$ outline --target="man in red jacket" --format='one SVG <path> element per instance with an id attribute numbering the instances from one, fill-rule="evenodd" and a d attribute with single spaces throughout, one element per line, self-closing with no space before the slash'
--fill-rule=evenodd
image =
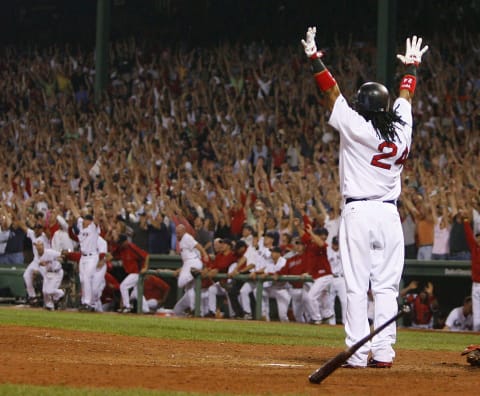
<path id="1" fill-rule="evenodd" d="M 168 296 L 171 287 L 168 283 L 159 277 L 154 275 L 146 275 L 144 281 L 144 295 L 151 313 L 155 311 L 164 304 Z M 137 298 L 135 294 L 133 294 L 132 299 L 136 299 Z"/>
<path id="2" fill-rule="evenodd" d="M 473 322 L 473 331 L 480 331 L 480 232 L 474 235 L 468 218 L 464 218 L 464 228 L 468 244 L 471 254 L 472 278 L 472 300 Z"/>
<path id="3" fill-rule="evenodd" d="M 134 288 L 137 284 L 140 272 L 144 272 L 148 269 L 149 259 L 149 254 L 145 251 L 141 249 L 136 245 L 128 241 L 126 234 L 121 234 L 117 242 L 117 247 L 112 254 L 114 259 L 121 260 L 125 271 L 127 274 L 126 278 L 120 283 L 120 290 L 122 298 L 123 308 L 120 312 L 125 313 L 129 313 L 133 311 L 130 303 L 130 289 Z M 142 308 L 143 312 L 150 312 L 145 297 L 143 297 Z"/>
<path id="4" fill-rule="evenodd" d="M 311 324 L 321 324 L 323 320 L 328 320 L 335 314 L 329 305 L 330 293 L 330 289 L 333 277 L 330 265 L 327 256 L 327 245 L 326 240 L 328 236 L 328 231 L 324 228 L 313 230 L 311 224 L 306 224 L 306 233 L 301 237 L 306 244 L 305 252 L 305 256 L 307 271 L 313 278 L 313 283 L 306 296 L 306 308 L 309 315 Z"/>
<path id="5" fill-rule="evenodd" d="M 296 322 L 306 323 L 306 314 L 305 301 L 310 285 L 302 281 L 291 281 L 288 290 L 291 297 L 293 315 Z M 295 254 L 288 258 L 286 264 L 280 271 L 280 275 L 299 275 L 308 276 L 307 269 L 305 263 L 305 245 L 301 239 L 302 238 L 296 238 L 293 243 Z"/>
<path id="6" fill-rule="evenodd" d="M 214 242 L 214 247 L 216 254 L 213 260 L 208 263 L 202 271 L 202 277 L 205 277 L 202 281 L 202 289 L 207 289 L 208 303 L 208 312 L 204 315 L 206 317 L 216 318 L 217 296 L 227 296 L 227 292 L 225 288 L 227 280 L 223 280 L 215 282 L 210 279 L 219 273 L 227 273 L 230 266 L 238 260 L 232 249 L 232 242 L 228 239 L 216 239 Z"/>

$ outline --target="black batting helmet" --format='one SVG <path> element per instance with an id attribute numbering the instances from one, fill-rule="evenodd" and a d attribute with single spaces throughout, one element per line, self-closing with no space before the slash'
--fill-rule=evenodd
<path id="1" fill-rule="evenodd" d="M 356 97 L 355 103 L 357 111 L 362 112 L 384 112 L 389 110 L 389 101 L 390 103 L 389 93 L 386 87 L 380 83 L 374 82 L 367 82 L 362 85 L 357 92 Z"/>

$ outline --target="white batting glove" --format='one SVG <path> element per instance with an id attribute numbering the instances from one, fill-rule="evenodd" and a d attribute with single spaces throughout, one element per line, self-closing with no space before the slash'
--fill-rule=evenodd
<path id="1" fill-rule="evenodd" d="M 304 48 L 306 54 L 309 58 L 315 54 L 317 53 L 317 49 L 315 41 L 316 29 L 316 27 L 309 27 L 306 34 L 306 40 L 301 39 L 301 42 Z"/>
<path id="2" fill-rule="evenodd" d="M 406 40 L 406 50 L 405 55 L 397 54 L 397 58 L 406 65 L 410 65 L 413 64 L 417 66 L 421 63 L 421 59 L 423 55 L 428 49 L 428 45 L 423 47 L 421 50 L 422 38 L 417 38 L 417 36 L 413 36 L 412 39 L 408 38 Z"/>

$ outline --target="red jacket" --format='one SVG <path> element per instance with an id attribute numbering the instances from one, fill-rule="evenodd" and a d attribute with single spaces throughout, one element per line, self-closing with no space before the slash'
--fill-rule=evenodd
<path id="1" fill-rule="evenodd" d="M 473 282 L 480 283 L 480 246 L 477 242 L 474 235 L 471 227 L 469 221 L 464 221 L 464 228 L 468 245 L 471 253 L 472 278 Z"/>
<path id="2" fill-rule="evenodd" d="M 305 245 L 305 249 L 304 253 L 305 257 L 305 263 L 307 271 L 312 277 L 314 280 L 320 277 L 332 274 L 331 266 L 328 260 L 327 253 L 327 246 L 326 242 L 322 248 L 314 242 L 309 234 L 305 232 L 306 233 L 302 236 L 302 240 Z M 303 216 L 305 228 L 307 227 L 307 224 L 311 224 L 310 220 L 307 216 Z"/>
<path id="3" fill-rule="evenodd" d="M 286 263 L 279 273 L 281 275 L 301 275 L 308 272 L 305 265 L 304 254 L 297 254 L 287 259 Z M 293 288 L 303 288 L 303 281 L 292 281 L 294 282 L 289 282 Z"/>
<path id="4" fill-rule="evenodd" d="M 125 271 L 128 274 L 135 273 L 139 273 L 144 264 L 147 257 L 148 257 L 148 253 L 134 244 L 130 242 L 124 242 L 123 245 L 118 247 L 113 253 L 114 258 L 121 260 Z"/>
<path id="5" fill-rule="evenodd" d="M 219 273 L 227 273 L 229 266 L 238 260 L 234 253 L 230 251 L 226 254 L 220 253 L 215 256 L 214 260 L 209 262 L 206 266 L 210 270 L 217 269 Z M 207 288 L 214 283 L 210 278 L 206 278 L 202 280 L 202 288 Z"/>
<path id="6" fill-rule="evenodd" d="M 146 275 L 144 282 L 144 296 L 147 300 L 152 299 L 163 301 L 169 293 L 170 289 L 170 285 L 159 277 L 152 275 Z"/>

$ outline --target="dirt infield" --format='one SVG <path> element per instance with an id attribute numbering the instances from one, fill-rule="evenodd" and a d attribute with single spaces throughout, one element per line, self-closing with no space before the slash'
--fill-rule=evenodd
<path id="1" fill-rule="evenodd" d="M 459 353 L 447 352 L 424 352 L 400 350 L 393 369 L 339 369 L 320 385 L 312 385 L 307 381 L 308 374 L 321 365 L 339 350 L 330 348 L 287 347 L 225 343 L 178 341 L 102 334 L 98 333 L 9 326 L 0 326 L 0 348 L 2 360 L 0 367 L 0 382 L 39 385 L 59 385 L 77 387 L 122 388 L 140 388 L 175 391 L 261 395 L 311 395 L 315 394 L 336 395 L 443 395 L 460 393 L 464 395 L 477 395 L 480 384 L 480 369 L 470 367 Z"/>

